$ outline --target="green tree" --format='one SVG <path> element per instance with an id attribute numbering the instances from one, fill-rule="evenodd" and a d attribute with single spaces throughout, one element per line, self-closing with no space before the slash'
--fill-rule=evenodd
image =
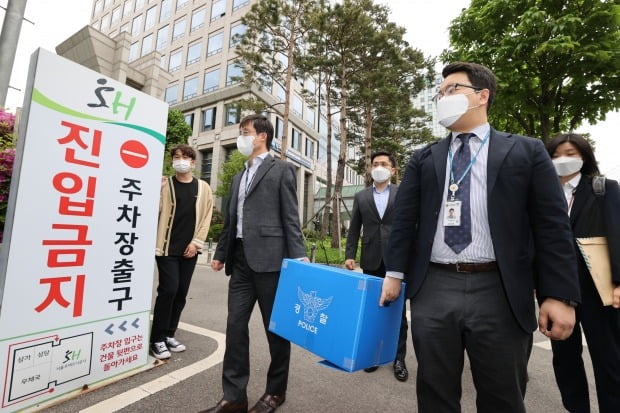
<path id="1" fill-rule="evenodd" d="M 192 128 L 186 123 L 184 114 L 178 110 L 170 109 L 167 120 L 166 138 L 163 171 L 163 175 L 172 175 L 175 173 L 172 167 L 172 161 L 169 152 L 170 148 L 178 144 L 188 144 L 188 139 L 192 134 Z"/>
<path id="2" fill-rule="evenodd" d="M 289 114 L 296 58 L 302 53 L 302 48 L 305 43 L 306 16 L 310 16 L 317 3 L 311 0 L 260 0 L 253 4 L 251 8 L 242 18 L 242 22 L 246 27 L 246 33 L 241 36 L 236 52 L 240 59 L 239 63 L 243 71 L 243 82 L 249 88 L 256 85 L 260 89 L 277 84 L 284 90 L 284 99 L 282 112 L 283 120 L 283 129 L 280 153 L 282 159 L 286 159 L 286 152 L 288 145 Z M 260 103 L 252 108 L 256 111 L 261 111 L 260 106 L 266 106 Z M 248 107 L 247 101 L 244 107 Z"/>
<path id="3" fill-rule="evenodd" d="M 454 20 L 450 28 L 451 48 L 443 53 L 442 61 L 471 61 L 487 65 L 498 77 L 499 92 L 490 119 L 496 126 L 509 128 L 514 132 L 521 132 L 547 141 L 553 134 L 577 128 L 583 122 L 595 123 L 604 119 L 607 112 L 620 108 L 620 6 L 617 1 L 593 0 L 550 1 L 530 0 L 472 0 L 470 7 Z"/>
<path id="4" fill-rule="evenodd" d="M 248 158 L 240 153 L 240 152 L 236 150 L 232 152 L 230 158 L 222 165 L 222 171 L 218 173 L 219 184 L 214 194 L 219 197 L 228 197 L 230 193 L 230 189 L 233 177 L 244 169 L 244 165 Z"/>

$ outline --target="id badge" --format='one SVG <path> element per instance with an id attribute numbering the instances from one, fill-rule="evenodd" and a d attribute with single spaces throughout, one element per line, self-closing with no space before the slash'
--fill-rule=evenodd
<path id="1" fill-rule="evenodd" d="M 444 207 L 443 226 L 461 226 L 461 206 L 462 202 L 457 200 L 453 201 L 446 201 Z"/>

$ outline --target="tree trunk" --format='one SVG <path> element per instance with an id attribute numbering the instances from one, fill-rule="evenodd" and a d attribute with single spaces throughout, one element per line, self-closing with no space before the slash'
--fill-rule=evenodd
<path id="1" fill-rule="evenodd" d="M 332 194 L 332 125 L 331 102 L 331 79 L 330 75 L 327 75 L 325 84 L 326 88 L 326 101 L 327 123 L 327 141 L 326 145 L 327 169 L 325 204 L 321 229 L 321 238 L 326 237 L 330 223 L 330 216 L 331 208 L 329 204 Z M 320 114 L 320 107 L 319 112 Z"/>
<path id="2" fill-rule="evenodd" d="M 365 181 L 366 186 L 370 186 L 372 183 L 372 178 L 370 173 L 371 167 L 371 160 L 372 150 L 371 146 L 372 142 L 372 127 L 373 123 L 372 114 L 372 109 L 371 105 L 367 105 L 365 109 L 365 134 L 364 145 L 365 167 L 364 171 Z"/>
<path id="3" fill-rule="evenodd" d="M 283 132 L 281 142 L 281 159 L 286 161 L 286 152 L 288 145 L 288 140 L 287 136 L 289 129 L 289 119 L 292 84 L 292 79 L 294 60 L 294 56 L 295 46 L 294 42 L 295 38 L 295 21 L 293 21 L 293 25 L 290 29 L 290 33 L 287 52 L 287 66 L 285 78 L 285 83 L 284 87 L 285 91 L 285 99 L 283 113 Z"/>
<path id="4" fill-rule="evenodd" d="M 337 200 L 342 199 L 342 190 L 344 178 L 344 171 L 346 162 L 347 146 L 347 81 L 346 64 L 342 63 L 341 83 L 339 88 L 341 92 L 340 117 L 340 150 L 337 169 L 334 193 Z M 332 248 L 340 248 L 340 202 L 335 202 L 336 207 L 334 210 L 334 218 L 332 225 Z"/>

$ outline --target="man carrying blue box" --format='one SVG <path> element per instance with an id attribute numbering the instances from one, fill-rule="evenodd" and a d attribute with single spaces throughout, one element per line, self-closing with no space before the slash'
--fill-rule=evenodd
<path id="1" fill-rule="evenodd" d="M 248 116 L 241 120 L 237 146 L 240 152 L 249 157 L 244 170 L 233 178 L 223 230 L 211 265 L 213 270 L 218 271 L 225 267 L 226 274 L 230 276 L 228 296 L 228 312 L 226 334 L 226 350 L 224 355 L 222 376 L 223 398 L 213 407 L 202 412 L 211 413 L 246 413 L 248 408 L 246 388 L 249 380 L 249 332 L 248 325 L 254 305 L 258 301 L 267 336 L 271 359 L 268 373 L 265 393 L 248 412 L 253 413 L 272 413 L 285 401 L 288 378 L 290 357 L 290 341 L 268 331 L 283 258 L 295 258 L 307 261 L 299 220 L 295 170 L 291 164 L 273 158 L 269 153 L 274 131 L 272 124 L 266 116 L 257 114 Z"/>

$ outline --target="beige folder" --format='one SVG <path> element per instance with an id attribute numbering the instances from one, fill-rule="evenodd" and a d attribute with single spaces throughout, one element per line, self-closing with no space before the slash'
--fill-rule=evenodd
<path id="1" fill-rule="evenodd" d="M 610 259 L 606 237 L 593 237 L 591 238 L 576 238 L 577 244 L 589 270 L 604 306 L 611 305 L 613 300 L 613 292 L 614 286 L 612 282 Z"/>

